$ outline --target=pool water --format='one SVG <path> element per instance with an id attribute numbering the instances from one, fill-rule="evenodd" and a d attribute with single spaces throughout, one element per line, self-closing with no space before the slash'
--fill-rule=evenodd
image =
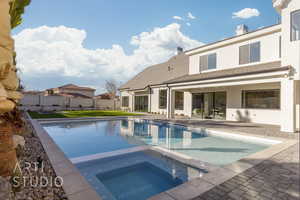
<path id="1" fill-rule="evenodd" d="M 101 196 L 102 200 L 144 200 L 150 197 L 175 187 L 194 178 L 198 177 L 207 172 L 205 170 L 192 167 L 154 151 L 149 150 L 132 153 L 101 159 L 75 164 L 81 173 Z"/>
<path id="2" fill-rule="evenodd" d="M 169 174 L 165 172 L 157 167 L 147 162 L 143 162 L 132 166 L 114 170 L 106 173 L 101 173 L 96 176 L 108 189 L 115 197 L 116 199 L 121 200 L 146 199 L 154 195 L 174 187 L 175 187 L 183 182 L 180 179 L 174 178 Z"/>
<path id="3" fill-rule="evenodd" d="M 138 141 L 130 141 L 120 135 L 120 121 L 99 121 L 97 122 L 76 122 L 64 123 L 44 124 L 43 126 L 49 134 L 68 157 L 72 158 L 94 154 L 129 148 L 139 145 Z"/>
<path id="4" fill-rule="evenodd" d="M 186 128 L 187 127 L 160 123 L 155 123 L 144 120 L 111 120 L 109 121 L 81 122 L 77 122 L 49 124 L 44 124 L 43 126 L 54 140 L 66 154 L 69 158 L 73 158 L 83 156 L 128 148 L 140 145 L 148 145 L 157 146 L 177 152 L 202 161 L 217 165 L 224 165 L 229 164 L 249 155 L 267 148 L 271 145 L 249 142 L 244 140 L 220 137 L 207 134 L 204 129 L 202 132 L 190 131 Z"/>

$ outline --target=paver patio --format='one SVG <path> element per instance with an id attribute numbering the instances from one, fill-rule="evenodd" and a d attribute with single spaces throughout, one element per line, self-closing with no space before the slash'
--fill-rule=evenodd
<path id="1" fill-rule="evenodd" d="M 294 145 L 253 167 L 241 173 L 227 181 L 211 189 L 193 200 L 251 200 L 296 200 L 300 199 L 300 178 L 299 155 L 299 142 Z M 208 128 L 216 130 L 220 130 L 228 132 L 238 132 L 247 133 L 255 135 L 293 139 L 299 141 L 299 133 L 291 134 L 281 132 L 279 126 L 266 125 L 262 124 L 221 121 L 203 120 L 195 120 L 178 119 L 174 120 L 165 120 L 175 123 L 198 127 Z"/>
<path id="2" fill-rule="evenodd" d="M 239 200 L 245 199 L 266 200 L 296 200 L 300 199 L 299 189 L 300 191 L 299 145 L 299 143 L 283 151 L 269 159 L 262 162 L 254 167 L 249 169 L 244 172 L 221 184 L 204 193 L 200 196 L 193 200 L 228 200 L 232 199 Z"/>

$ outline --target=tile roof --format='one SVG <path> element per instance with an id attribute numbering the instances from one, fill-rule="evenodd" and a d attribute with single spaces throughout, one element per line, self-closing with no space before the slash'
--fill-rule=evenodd
<path id="1" fill-rule="evenodd" d="M 84 90 L 96 91 L 94 90 L 96 89 L 88 87 L 84 87 L 78 86 L 74 84 L 68 84 L 64 85 L 57 88 L 69 89 Z"/>

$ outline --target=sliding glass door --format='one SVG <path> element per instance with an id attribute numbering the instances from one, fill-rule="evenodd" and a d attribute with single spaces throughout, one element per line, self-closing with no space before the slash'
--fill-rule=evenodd
<path id="1" fill-rule="evenodd" d="M 192 111 L 194 116 L 197 117 L 204 119 L 222 119 L 222 120 L 226 119 L 226 92 L 211 92 L 209 93 L 205 93 L 193 94 L 193 111 Z"/>
<path id="2" fill-rule="evenodd" d="M 135 96 L 135 111 L 140 112 L 148 112 L 148 96 Z"/>

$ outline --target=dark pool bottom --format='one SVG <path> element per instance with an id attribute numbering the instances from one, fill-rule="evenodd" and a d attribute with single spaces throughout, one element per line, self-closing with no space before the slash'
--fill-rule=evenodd
<path id="1" fill-rule="evenodd" d="M 121 200 L 146 199 L 154 195 L 164 191 L 182 184 L 182 181 L 178 178 L 173 178 L 170 174 L 151 164 L 152 163 L 144 162 L 135 165 L 114 170 L 104 173 L 97 174 L 96 176 L 107 188 L 114 196 L 116 199 Z"/>

